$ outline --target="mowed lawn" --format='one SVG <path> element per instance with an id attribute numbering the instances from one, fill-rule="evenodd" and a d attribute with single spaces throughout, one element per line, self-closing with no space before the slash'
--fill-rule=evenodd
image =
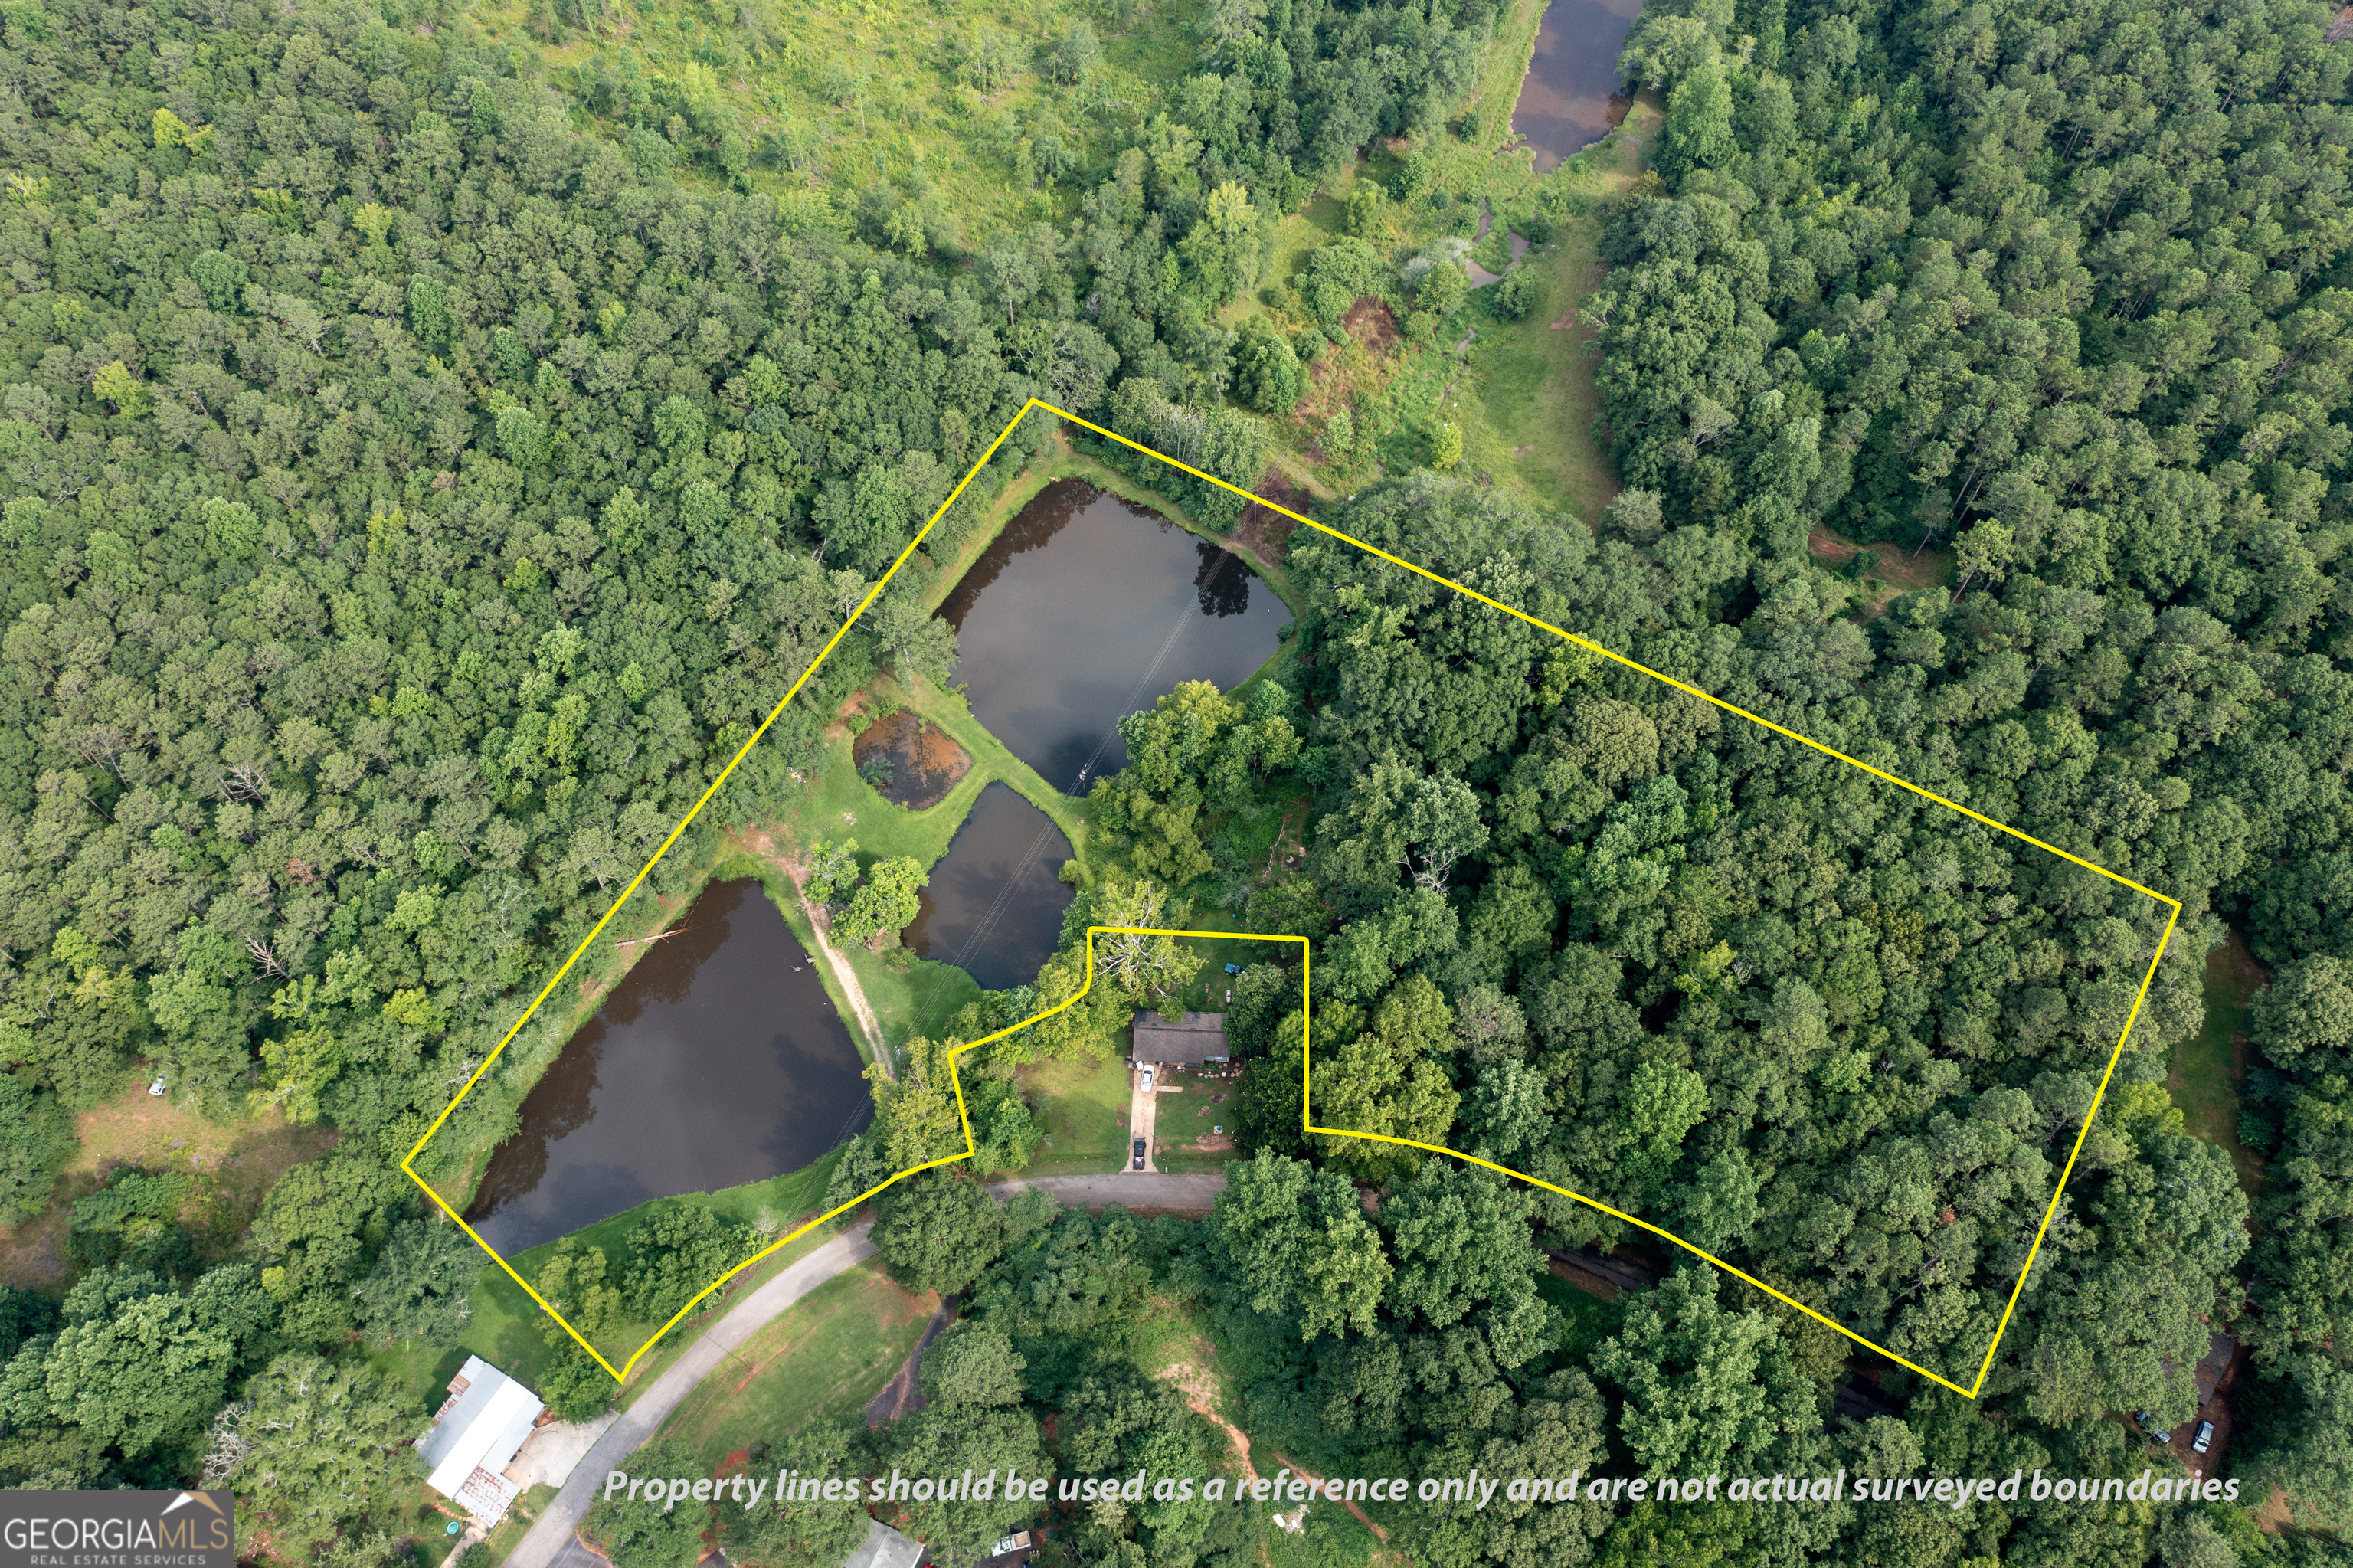
<path id="1" fill-rule="evenodd" d="M 1102 1061 L 1048 1060 L 1023 1065 L 1016 1070 L 1017 1084 L 1033 1101 L 1042 1099 L 1040 1118 L 1050 1139 L 1039 1146 L 1026 1175 L 1039 1176 L 1114 1172 L 1126 1167 L 1129 1140 L 1126 1119 L 1132 1088 L 1126 1062 L 1116 1057 Z"/>
<path id="2" fill-rule="evenodd" d="M 543 1331 L 543 1310 L 497 1266 L 485 1260 L 470 1294 L 472 1315 L 457 1347 L 441 1351 L 417 1344 L 370 1354 L 370 1363 L 405 1387 L 423 1409 L 438 1405 L 443 1388 L 469 1354 L 477 1354 L 529 1386 L 535 1383 L 557 1353 Z M 728 1223 L 756 1225 L 765 1221 L 787 1231 L 818 1212 L 839 1153 L 831 1152 L 808 1167 L 759 1182 L 713 1192 L 655 1200 L 575 1233 L 582 1245 L 602 1248 L 615 1280 L 628 1268 L 628 1233 L 662 1211 L 687 1206 L 707 1208 Z M 716 1305 L 674 1327 L 638 1364 L 618 1400 L 625 1407 L 740 1296 L 831 1237 L 856 1217 L 852 1213 L 814 1229 L 734 1277 Z M 597 1340 L 597 1350 L 616 1367 L 622 1365 L 660 1325 L 632 1320 L 612 1328 Z M 525 1277 L 535 1279 L 557 1244 L 550 1243 L 524 1251 L 510 1260 Z"/>
<path id="3" fill-rule="evenodd" d="M 893 1282 L 871 1261 L 831 1279 L 766 1326 L 687 1397 L 659 1431 L 658 1436 L 677 1438 L 694 1447 L 714 1469 L 733 1453 L 822 1420 L 857 1417 L 909 1355 L 939 1302 L 935 1296 L 913 1294 Z"/>

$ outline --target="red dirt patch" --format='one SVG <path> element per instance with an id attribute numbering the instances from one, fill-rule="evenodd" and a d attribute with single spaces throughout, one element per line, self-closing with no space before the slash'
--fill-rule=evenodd
<path id="1" fill-rule="evenodd" d="M 1565 312 L 1557 320 L 1549 324 L 1549 330 L 1558 331 L 1571 329 L 1577 324 L 1573 309 Z"/>
<path id="2" fill-rule="evenodd" d="M 1252 556 L 1264 567 L 1279 567 L 1285 556 L 1290 536 L 1298 525 L 1293 519 L 1268 506 L 1254 503 L 1245 507 L 1229 545 L 1236 550 Z M 1303 514 L 1311 514 L 1312 498 L 1296 487 L 1280 469 L 1269 466 L 1258 481 L 1255 493 L 1273 503 Z"/>
<path id="3" fill-rule="evenodd" d="M 1945 578 L 1952 560 L 1949 552 L 1931 546 L 1915 554 L 1894 542 L 1859 544 L 1842 538 L 1821 527 L 1810 531 L 1808 541 L 1810 552 L 1815 558 L 1835 566 L 1842 566 L 1867 549 L 1875 555 L 1870 574 L 1900 591 L 1934 586 Z M 1883 609 L 1884 605 L 1875 605 L 1873 613 Z"/>
<path id="4" fill-rule="evenodd" d="M 1359 297 L 1343 320 L 1344 330 L 1374 352 L 1385 351 L 1401 340 L 1401 334 L 1395 318 L 1387 304 L 1376 296 Z"/>
<path id="5" fill-rule="evenodd" d="M 853 742 L 852 758 L 862 772 L 876 758 L 887 758 L 892 772 L 879 791 L 885 799 L 913 810 L 924 810 L 944 799 L 972 765 L 968 754 L 948 735 L 908 710 L 899 708 L 873 724 Z"/>

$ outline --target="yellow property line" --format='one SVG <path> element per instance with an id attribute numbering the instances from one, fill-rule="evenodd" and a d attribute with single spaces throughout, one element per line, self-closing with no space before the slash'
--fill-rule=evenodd
<path id="1" fill-rule="evenodd" d="M 647 1351 L 700 1302 L 753 1264 L 910 1175 L 974 1157 L 976 1151 L 965 1113 L 955 1057 L 1060 1012 L 1086 994 L 1093 980 L 1093 938 L 1097 931 L 1151 935 L 1228 937 L 1301 942 L 1305 988 L 1307 939 L 1242 933 L 1182 932 L 1127 927 L 1089 927 L 1086 980 L 1078 992 L 1057 1006 L 950 1052 L 951 1079 L 967 1143 L 965 1151 L 901 1171 L 856 1198 L 807 1222 L 722 1276 L 660 1328 L 617 1370 L 462 1219 L 411 1166 L 414 1160 L 657 864 L 1033 408 L 1156 460 L 1568 642 L 2166 905 L 2170 911 L 2144 978 L 1974 1383 L 1967 1387 L 1918 1365 L 1672 1233 L 1580 1193 L 1460 1151 L 1391 1136 L 1316 1127 L 1313 1124 L 1307 1029 L 1303 1028 L 1303 1130 L 1392 1143 L 1464 1160 L 1557 1193 L 1667 1241 L 1920 1375 L 1974 1401 L 1981 1390 L 2153 980 L 2183 907 L 2176 899 L 1609 649 L 1039 399 L 1026 402 L 719 774 L 402 1161 L 401 1169 L 609 1373 L 622 1381 Z"/>

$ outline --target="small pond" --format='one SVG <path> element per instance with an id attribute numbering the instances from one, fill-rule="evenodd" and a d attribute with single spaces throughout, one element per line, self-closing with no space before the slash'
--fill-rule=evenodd
<path id="1" fill-rule="evenodd" d="M 711 884 L 670 935 L 652 944 L 523 1101 L 521 1130 L 496 1150 L 467 1220 L 494 1249 L 508 1256 L 654 1199 L 744 1184 L 808 1166 L 871 1118 L 861 1057 L 811 962 L 759 884 L 749 879 Z"/>
<path id="2" fill-rule="evenodd" d="M 852 758 L 860 774 L 886 799 L 912 810 L 925 810 L 942 801 L 969 768 L 970 758 L 950 735 L 903 707 L 884 715 L 854 740 Z"/>
<path id="3" fill-rule="evenodd" d="M 1008 785 L 992 782 L 982 791 L 942 860 L 933 867 L 916 920 L 904 931 L 903 941 L 920 957 L 956 965 L 986 990 L 1004 990 L 1034 982 L 1040 966 L 1053 950 L 1074 890 L 1059 880 L 1058 871 L 1074 852 L 1054 821 Z"/>
<path id="4" fill-rule="evenodd" d="M 1541 174 L 1595 142 L 1621 121 L 1630 101 L 1616 71 L 1621 44 L 1642 9 L 1641 0 L 1552 0 L 1543 16 L 1530 68 L 1513 112 L 1511 128 L 1535 150 L 1535 169 Z"/>
<path id="5" fill-rule="evenodd" d="M 1075 480 L 1050 484 L 1013 520 L 957 585 L 941 611 L 960 633 L 956 674 L 980 723 L 1053 786 L 1077 796 L 1127 760 L 1115 723 L 1185 681 L 1207 679 L 1230 690 L 1275 653 L 1289 609 L 1236 556 L 1150 512 Z"/>

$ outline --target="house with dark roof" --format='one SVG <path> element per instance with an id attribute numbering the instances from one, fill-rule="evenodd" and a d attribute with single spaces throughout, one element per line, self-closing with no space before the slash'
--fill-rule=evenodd
<path id="1" fill-rule="evenodd" d="M 1173 1022 L 1155 1012 L 1142 1012 L 1134 1016 L 1132 1060 L 1136 1063 L 1194 1067 L 1209 1062 L 1225 1062 L 1229 1057 L 1221 1013 L 1187 1012 Z"/>

